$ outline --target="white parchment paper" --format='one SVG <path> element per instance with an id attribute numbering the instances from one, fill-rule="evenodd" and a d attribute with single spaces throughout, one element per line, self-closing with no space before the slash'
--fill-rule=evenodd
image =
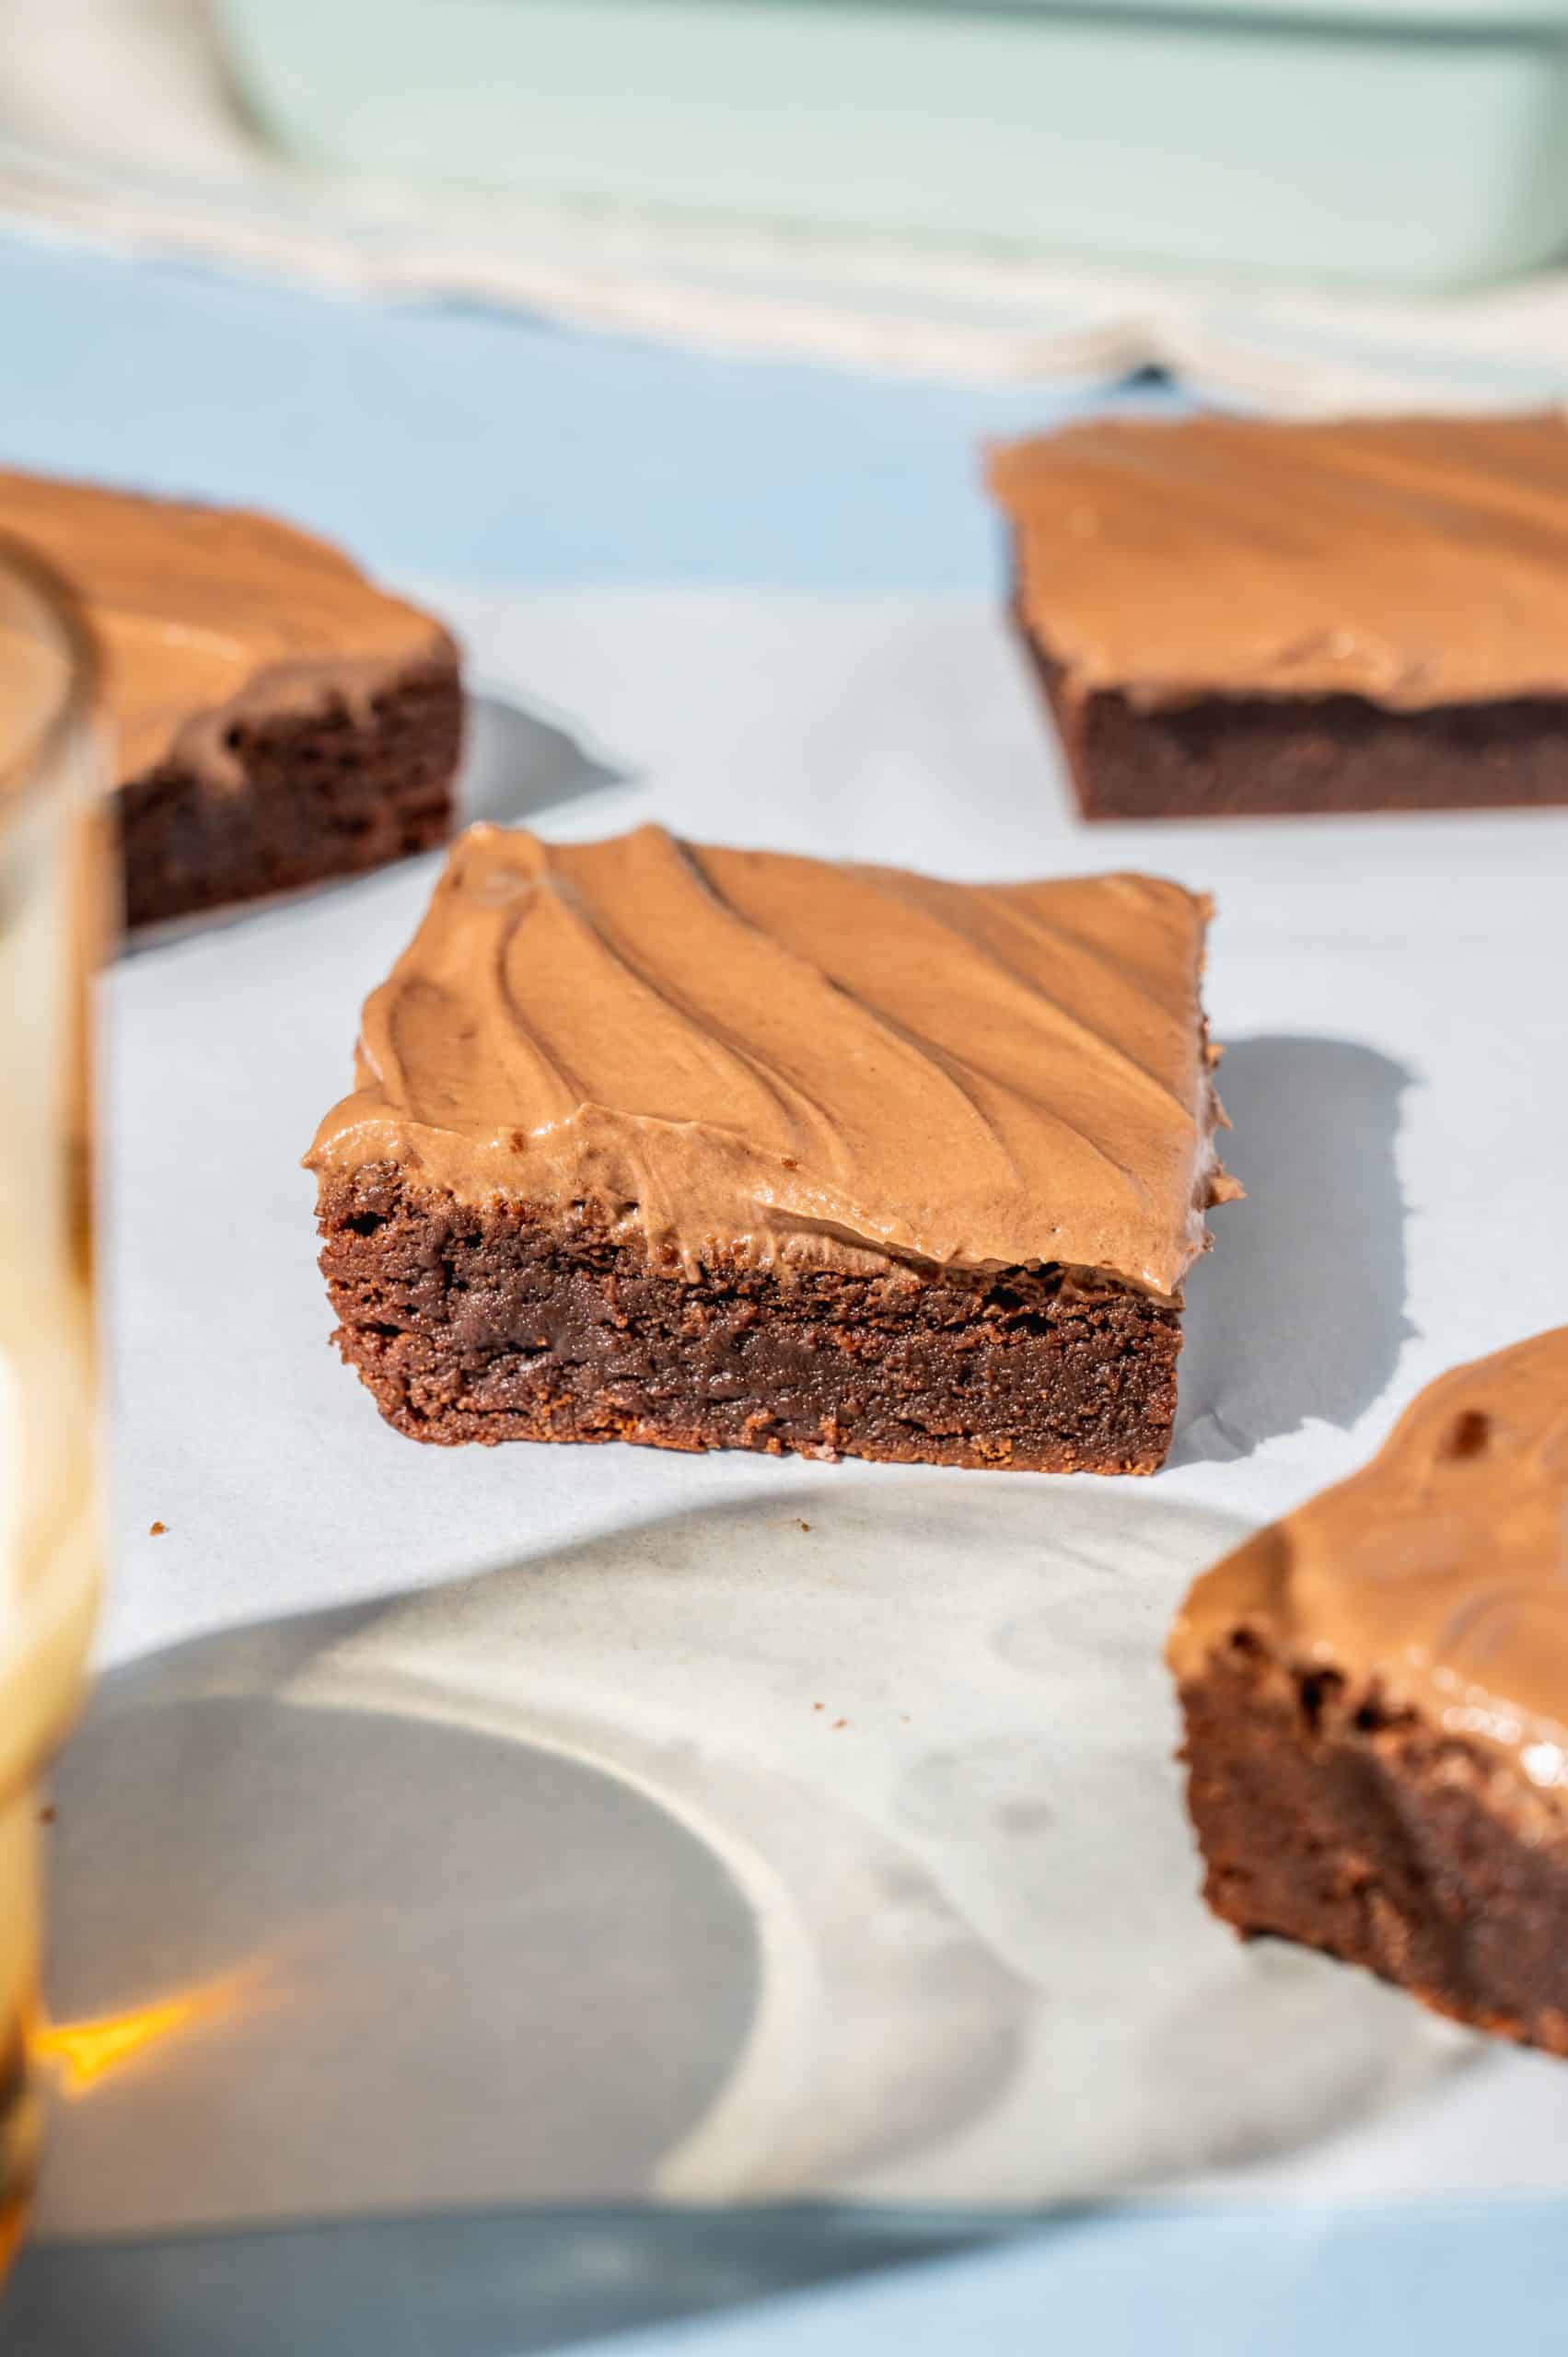
<path id="1" fill-rule="evenodd" d="M 1151 1482 L 1098 1482 L 566 1448 L 423 1450 L 390 1432 L 330 1352 L 301 1150 L 346 1079 L 358 1005 L 414 926 L 435 871 L 430 861 L 136 954 L 112 982 L 112 1212 L 120 1552 L 99 1705 L 62 1773 L 55 2010 L 94 2019 L 177 1999 L 178 2025 L 61 2107 L 42 2223 L 73 2233 L 542 2199 L 853 2197 L 998 2205 L 1246 2167 L 1249 2184 L 1562 2183 L 1568 2143 L 1568 2073 L 1536 2057 L 1484 2057 L 1389 1992 L 1308 1956 L 1236 1945 L 1199 1907 L 1157 1648 L 1185 1580 L 1240 1531 L 1354 1466 L 1438 1369 L 1565 1318 L 1564 819 L 1521 816 L 1086 830 L 1072 815 L 1026 672 L 997 618 L 975 609 L 649 595 L 445 598 L 488 687 L 471 804 L 565 835 L 610 831 L 652 816 L 697 837 L 905 863 L 975 878 L 1139 865 L 1217 895 L 1209 993 L 1248 1202 L 1215 1214 L 1216 1249 L 1191 1279 L 1182 1413 L 1171 1467 Z"/>

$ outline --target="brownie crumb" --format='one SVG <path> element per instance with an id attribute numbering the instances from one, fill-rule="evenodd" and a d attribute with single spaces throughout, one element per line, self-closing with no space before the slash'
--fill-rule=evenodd
<path id="1" fill-rule="evenodd" d="M 1491 1419 L 1479 1410 L 1466 1410 L 1457 1418 L 1449 1434 L 1446 1453 L 1449 1457 L 1460 1460 L 1482 1455 L 1486 1452 L 1491 1435 Z"/>

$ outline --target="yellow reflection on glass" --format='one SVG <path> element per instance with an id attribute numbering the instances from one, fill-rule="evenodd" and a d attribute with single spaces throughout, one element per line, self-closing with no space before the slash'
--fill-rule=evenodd
<path id="1" fill-rule="evenodd" d="M 58 2088 L 68 2099 L 85 2096 L 101 2083 L 193 2027 L 231 2013 L 241 1993 L 239 1980 L 212 1982 L 120 2014 L 43 2026 L 33 2038 L 34 2055 L 56 2068 Z"/>
<path id="2" fill-rule="evenodd" d="M 38 1780 L 78 1705 L 96 1601 L 99 1557 L 90 1205 L 90 1074 L 87 975 L 104 926 L 103 824 L 93 704 L 95 661 L 67 592 L 19 549 L 0 545 L 0 2266 L 14 2246 L 36 2161 L 40 2113 L 32 2071 L 40 1954 L 41 1827 Z"/>

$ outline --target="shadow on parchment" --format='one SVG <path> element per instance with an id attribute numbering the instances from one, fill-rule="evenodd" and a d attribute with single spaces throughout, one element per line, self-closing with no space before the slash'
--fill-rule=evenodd
<path id="1" fill-rule="evenodd" d="M 1213 1213 L 1214 1249 L 1190 1275 L 1180 1378 L 1181 1402 L 1170 1464 L 1232 1460 L 1313 1419 L 1347 1430 L 1387 1387 L 1411 1328 L 1405 1317 L 1404 1204 L 1395 1158 L 1402 1095 L 1412 1076 L 1398 1063 L 1366 1046 L 1330 1038 L 1275 1036 L 1245 1039 L 1229 1046 L 1219 1077 L 1233 1134 L 1221 1140 L 1227 1164 L 1247 1189 L 1247 1200 Z"/>
<path id="2" fill-rule="evenodd" d="M 563 726 L 506 695 L 481 689 L 470 695 L 465 756 L 457 788 L 460 823 L 522 824 L 545 812 L 591 795 L 634 782 L 632 773 L 608 761 Z"/>
<path id="3" fill-rule="evenodd" d="M 152 2200 L 200 2173 L 220 2217 L 229 2178 L 281 2223 L 40 2239 L 27 2247 L 0 2307 L 0 2349 L 39 2357 L 517 2357 L 980 2247 L 1019 2227 L 1014 2216 L 795 2200 L 726 2208 L 649 2204 L 655 2164 L 704 2113 L 737 2064 L 754 2013 L 761 1960 L 751 1909 L 721 1857 L 668 1813 L 591 1763 L 467 1726 L 372 1708 L 296 1707 L 289 1692 L 318 1661 L 415 1600 L 400 1596 L 220 1632 L 132 1664 L 106 1678 L 55 1778 L 53 2010 L 81 2019 L 118 2014 L 133 1991 L 234 1987 L 233 2011 L 92 2090 L 92 2104 L 56 2117 L 51 2154 L 88 2209 L 108 2204 L 127 2168 Z M 425 2154 L 436 2149 L 447 2199 L 468 2154 L 475 2185 L 504 2176 L 528 2208 L 424 2203 Z M 370 2183 L 382 2215 L 319 2215 L 319 2157 L 336 2144 L 357 2205 Z M 561 2183 L 601 2187 L 596 2201 L 552 2199 Z M 276 1964 L 240 1988 L 235 1958 Z M 525 1571 L 479 1575 L 477 1590 L 528 1577 Z M 771 1508 L 767 1516 L 798 1543 L 799 1520 Z"/>
<path id="4" fill-rule="evenodd" d="M 1179 1586 L 1239 1534 L 1234 1517 L 1175 1504 L 1147 1485 L 1001 1482 L 977 1537 L 970 1477 L 936 1475 L 714 1503 L 424 1590 L 200 1637 L 111 1673 L 59 1768 L 53 1847 L 56 2017 L 97 2019 L 193 1986 L 220 1991 L 220 2008 L 57 2111 L 32 2245 L 0 2318 L 0 2347 L 33 2357 L 511 2357 L 967 2247 L 1022 2222 L 986 2205 L 860 2210 L 811 2198 L 723 2210 L 650 2203 L 656 2169 L 733 2081 L 763 1989 L 759 1916 L 730 1860 L 783 1827 L 794 1922 L 830 2000 L 811 2037 L 761 2092 L 790 2134 L 800 2100 L 817 2144 L 855 2174 L 949 2141 L 1000 2103 L 1053 2018 L 1064 2075 L 1043 2082 L 1040 2164 L 1062 2199 L 1292 2145 L 1400 2097 L 1432 2068 L 1396 1996 L 1310 1956 L 1242 1952 L 1197 1906 L 1157 1637 Z M 835 1732 L 801 1675 L 853 1662 L 865 1630 L 904 1625 L 912 1589 L 953 1619 L 950 1647 L 879 1645 L 863 1728 Z M 886 1754 L 898 1806 L 849 1847 L 837 1777 L 803 1764 L 851 1739 Z M 762 1711 L 781 1677 L 799 1711 L 766 1742 L 698 1741 L 712 1682 L 749 1674 Z M 672 1688 L 672 1708 L 648 1720 L 663 1788 L 724 1800 L 726 1845 L 634 1778 L 648 1741 L 613 1674 L 622 1643 L 640 1689 Z M 556 1697 L 610 1632 L 610 1681 L 559 1724 L 615 1736 L 601 1752 L 552 1739 Z M 816 2051 L 848 2017 L 861 2063 L 889 2019 L 906 2029 L 857 2093 Z M 1023 1710 L 966 1736 L 944 1716 L 954 1676 Z M 1122 2040 L 1122 2005 L 1071 2020 L 1118 1955 L 1145 2033 Z M 1089 2036 L 1104 2043 L 1082 2153 L 1069 2096 Z M 1071 1736 L 1066 1697 L 1127 1730 L 1110 1746 Z M 951 1892 L 923 1858 L 935 1837 L 962 1870 Z M 1076 1832 L 1114 1808 L 1113 1845 Z M 1175 2013 L 1162 1978 L 1181 1958 Z M 1122 2112 L 1118 2159 L 1100 2148 Z"/>

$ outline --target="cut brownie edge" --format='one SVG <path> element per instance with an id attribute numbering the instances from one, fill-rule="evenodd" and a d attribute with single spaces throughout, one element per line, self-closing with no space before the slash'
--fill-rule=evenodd
<path id="1" fill-rule="evenodd" d="M 1128 820 L 1245 816 L 1342 815 L 1400 810 L 1537 807 L 1568 805 L 1568 698 L 1530 698 L 1407 711 L 1387 708 L 1353 695 L 1300 698 L 1205 696 L 1181 706 L 1142 709 L 1115 689 L 1069 693 L 1063 668 L 1030 633 L 1015 608 L 1015 620 L 1045 692 L 1084 818 Z"/>
<path id="2" fill-rule="evenodd" d="M 1329 1669 L 1287 1665 L 1255 1631 L 1238 1627 L 1182 1687 L 1190 1807 L 1205 1862 L 1207 1902 L 1246 1936 L 1280 1935 L 1368 1968 L 1449 2017 L 1568 2056 L 1568 1957 L 1560 1931 L 1568 1915 L 1568 1820 L 1557 1797 L 1529 1786 L 1499 1757 Z"/>
<path id="3" fill-rule="evenodd" d="M 240 772 L 233 785 L 218 784 L 174 759 L 124 784 L 114 797 L 124 865 L 127 924 L 140 926 L 371 869 L 440 844 L 450 831 L 463 724 L 461 687 L 455 661 L 412 668 L 374 697 L 363 716 L 337 694 L 314 712 L 237 722 L 225 745 Z"/>
<path id="4" fill-rule="evenodd" d="M 738 1260 L 701 1270 L 694 1280 L 577 1213 L 563 1220 L 504 1199 L 475 1207 L 380 1163 L 321 1181 L 322 1269 L 339 1323 L 334 1339 L 392 1425 L 412 1437 L 439 1444 L 618 1440 L 688 1451 L 722 1448 L 1040 1471 L 1152 1472 L 1166 1456 L 1174 1415 L 1180 1318 L 1175 1306 L 1122 1286 L 1043 1269 L 986 1276 L 893 1266 L 885 1274 L 796 1265 L 784 1274 Z"/>

